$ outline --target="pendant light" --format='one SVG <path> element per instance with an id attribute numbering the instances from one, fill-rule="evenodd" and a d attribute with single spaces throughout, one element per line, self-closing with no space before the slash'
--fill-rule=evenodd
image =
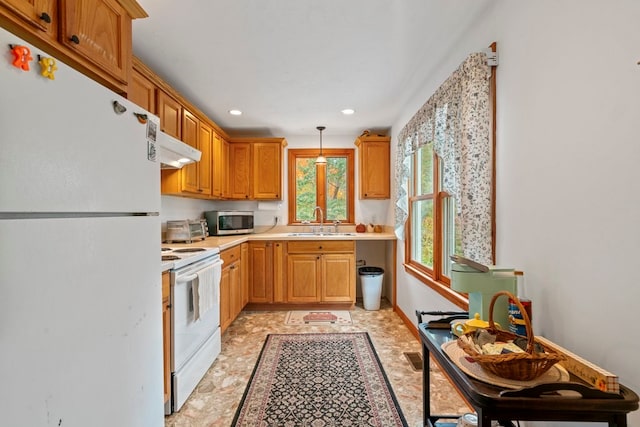
<path id="1" fill-rule="evenodd" d="M 318 126 L 316 129 L 320 131 L 320 153 L 315 162 L 317 164 L 326 164 L 327 162 L 326 158 L 322 155 L 322 131 L 327 128 L 324 126 Z"/>

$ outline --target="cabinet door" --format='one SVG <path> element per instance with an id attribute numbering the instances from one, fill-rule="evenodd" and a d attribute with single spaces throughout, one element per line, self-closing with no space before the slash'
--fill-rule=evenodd
<path id="1" fill-rule="evenodd" d="M 160 127 L 162 131 L 178 139 L 181 139 L 182 127 L 182 105 L 163 91 L 159 90 L 157 93 L 157 114 L 160 119 Z"/>
<path id="2" fill-rule="evenodd" d="M 254 303 L 269 303 L 273 302 L 273 248 L 271 242 L 262 242 L 257 241 L 249 243 L 250 274 L 249 279 L 249 302 Z"/>
<path id="3" fill-rule="evenodd" d="M 248 199 L 250 194 L 250 186 L 249 182 L 250 170 L 250 149 L 251 147 L 249 143 L 229 143 L 229 163 L 228 178 L 229 192 L 228 197 L 232 199 Z"/>
<path id="4" fill-rule="evenodd" d="M 100 68 L 106 71 L 117 80 L 122 83 L 127 84 L 131 65 L 132 27 L 131 18 L 124 8 L 115 0 L 60 0 L 61 23 L 60 42 L 69 48 L 77 52 Z"/>
<path id="5" fill-rule="evenodd" d="M 390 145 L 388 139 L 387 141 L 370 141 L 362 142 L 360 148 L 360 199 L 388 199 L 390 195 Z"/>
<path id="6" fill-rule="evenodd" d="M 134 69 L 132 72 L 127 94 L 128 99 L 141 107 L 154 114 L 156 110 L 156 85 L 146 77 Z"/>
<path id="7" fill-rule="evenodd" d="M 230 297 L 231 319 L 232 323 L 238 315 L 242 309 L 242 301 L 241 274 L 240 263 L 236 261 L 236 262 L 229 267 L 230 271 Z"/>
<path id="8" fill-rule="evenodd" d="M 315 302 L 320 301 L 320 296 L 318 284 L 320 279 L 320 262 L 321 255 L 311 254 L 290 254 L 287 258 L 287 279 L 287 302 Z"/>
<path id="9" fill-rule="evenodd" d="M 322 263 L 321 269 L 322 273 L 320 286 L 321 298 L 322 302 L 351 302 L 355 301 L 355 254 L 324 254 L 321 259 Z"/>
<path id="10" fill-rule="evenodd" d="M 224 332 L 231 322 L 231 285 L 230 270 L 229 266 L 225 266 L 222 270 L 221 274 L 220 289 L 220 322 L 221 332 Z"/>
<path id="11" fill-rule="evenodd" d="M 249 301 L 249 243 L 241 243 L 240 277 L 242 292 L 242 309 Z"/>
<path id="12" fill-rule="evenodd" d="M 200 121 L 199 130 L 198 148 L 202 153 L 200 161 L 197 162 L 198 176 L 198 192 L 204 195 L 211 196 L 212 192 L 212 161 L 213 139 L 213 129 L 204 122 Z"/>
<path id="13" fill-rule="evenodd" d="M 211 163 L 212 167 L 212 178 L 211 195 L 216 198 L 223 198 L 224 178 L 225 164 L 223 150 L 223 139 L 217 134 L 213 132 L 212 151 L 212 159 Z"/>
<path id="14" fill-rule="evenodd" d="M 230 176 L 229 169 L 231 164 L 229 156 L 229 142 L 225 140 L 222 140 L 222 162 L 223 166 L 222 173 L 222 192 L 223 198 L 230 198 L 229 174 Z"/>
<path id="15" fill-rule="evenodd" d="M 191 146 L 197 149 L 198 147 L 199 125 L 199 120 L 191 113 L 187 110 L 182 110 L 183 114 L 182 123 L 182 141 Z M 194 193 L 199 193 L 198 178 L 198 163 L 191 163 L 182 167 L 181 171 L 182 175 L 182 191 Z"/>
<path id="16" fill-rule="evenodd" d="M 252 143 L 252 170 L 253 174 L 252 185 L 252 199 L 281 199 L 281 190 L 282 180 L 281 176 L 282 162 L 281 156 L 282 148 L 281 143 Z"/>
<path id="17" fill-rule="evenodd" d="M 57 20 L 56 9 L 56 0 L 4 0 L 3 6 L 18 16 L 29 25 L 46 34 L 48 38 L 55 39 L 56 37 Z"/>

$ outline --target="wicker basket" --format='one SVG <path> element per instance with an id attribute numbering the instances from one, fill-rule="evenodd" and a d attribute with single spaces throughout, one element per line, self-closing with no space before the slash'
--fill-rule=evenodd
<path id="1" fill-rule="evenodd" d="M 528 381 L 536 378 L 546 372 L 556 363 L 564 359 L 564 356 L 550 349 L 542 347 L 546 352 L 541 353 L 533 351 L 535 341 L 530 320 L 526 311 L 515 296 L 506 291 L 500 291 L 493 296 L 490 304 L 488 332 L 496 336 L 498 341 L 509 341 L 522 336 L 497 328 L 493 320 L 494 303 L 501 296 L 506 296 L 516 302 L 524 320 L 527 333 L 527 347 L 525 352 L 494 355 L 485 355 L 478 352 L 473 344 L 472 332 L 467 333 L 457 340 L 459 347 L 463 349 L 467 355 L 481 366 L 485 370 L 503 378 L 515 380 Z M 538 341 L 537 345 L 541 345 Z"/>

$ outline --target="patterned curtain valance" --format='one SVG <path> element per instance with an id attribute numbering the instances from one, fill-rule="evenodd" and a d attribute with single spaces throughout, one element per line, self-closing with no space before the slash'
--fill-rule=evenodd
<path id="1" fill-rule="evenodd" d="M 489 82 L 490 72 L 485 53 L 472 53 L 436 91 L 399 132 L 396 163 L 396 234 L 403 239 L 404 225 L 408 215 L 408 179 L 410 174 L 411 156 L 421 147 L 432 141 L 436 153 L 443 162 L 443 189 L 454 197 L 462 229 L 464 255 L 477 261 L 491 263 L 491 160 Z"/>

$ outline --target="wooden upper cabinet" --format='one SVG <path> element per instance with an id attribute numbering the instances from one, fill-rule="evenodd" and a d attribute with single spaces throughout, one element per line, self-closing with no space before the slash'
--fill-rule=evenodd
<path id="1" fill-rule="evenodd" d="M 200 161 L 196 163 L 198 168 L 198 192 L 204 195 L 211 196 L 212 194 L 212 159 L 214 136 L 213 130 L 209 125 L 202 121 L 200 121 L 199 126 L 198 148 L 202 153 Z"/>
<path id="2" fill-rule="evenodd" d="M 133 102 L 151 113 L 156 114 L 156 87 L 154 83 L 145 76 L 133 68 L 131 75 L 131 77 L 128 88 L 127 98 Z"/>
<path id="3" fill-rule="evenodd" d="M 199 121 L 193 114 L 186 110 L 183 110 L 182 127 L 182 141 L 191 146 L 197 149 L 198 147 L 199 125 Z M 199 189 L 198 178 L 198 162 L 185 165 L 180 171 L 182 174 L 182 191 L 189 192 L 198 193 Z"/>
<path id="4" fill-rule="evenodd" d="M 156 112 L 160 119 L 160 126 L 162 131 L 178 139 L 181 139 L 182 127 L 182 105 L 177 101 L 163 91 L 159 90 L 157 92 L 157 107 Z"/>
<path id="5" fill-rule="evenodd" d="M 250 177 L 251 145 L 248 143 L 229 143 L 228 182 L 228 198 L 235 199 L 248 199 L 250 196 Z"/>
<path id="6" fill-rule="evenodd" d="M 360 190 L 359 195 L 360 199 L 386 199 L 390 198 L 390 137 L 386 136 L 372 136 L 366 135 L 356 139 L 355 144 L 359 149 L 359 186 Z"/>
<path id="7" fill-rule="evenodd" d="M 0 26 L 5 28 L 96 81 L 123 95 L 127 93 L 132 61 L 132 19 L 143 18 L 149 16 L 135 0 L 2 0 L 0 4 Z"/>
<path id="8" fill-rule="evenodd" d="M 105 70 L 120 82 L 127 85 L 131 66 L 132 44 L 132 30 L 131 17 L 122 5 L 115 0 L 60 0 L 61 23 L 60 34 L 60 42 L 69 48 L 76 51 L 99 67 Z"/>
<path id="9" fill-rule="evenodd" d="M 252 199 L 282 199 L 282 146 L 281 142 L 254 142 L 252 145 L 252 169 L 253 173 L 252 186 Z"/>
<path id="10" fill-rule="evenodd" d="M 57 33 L 57 0 L 4 0 L 3 6 L 12 12 L 26 23 L 43 34 L 52 39 L 56 39 Z"/>
<path id="11" fill-rule="evenodd" d="M 269 200 L 277 200 L 282 199 L 282 187 L 283 149 L 286 144 L 285 138 L 258 138 L 254 139 L 240 139 L 232 140 L 229 144 L 228 172 L 227 176 L 228 184 L 227 198 L 236 199 Z"/>
<path id="12" fill-rule="evenodd" d="M 212 136 L 213 140 L 212 142 L 211 161 L 211 180 L 212 178 L 211 195 L 215 198 L 222 198 L 224 195 L 224 191 L 226 163 L 224 155 L 224 146 L 225 142 L 221 136 L 214 132 Z"/>

